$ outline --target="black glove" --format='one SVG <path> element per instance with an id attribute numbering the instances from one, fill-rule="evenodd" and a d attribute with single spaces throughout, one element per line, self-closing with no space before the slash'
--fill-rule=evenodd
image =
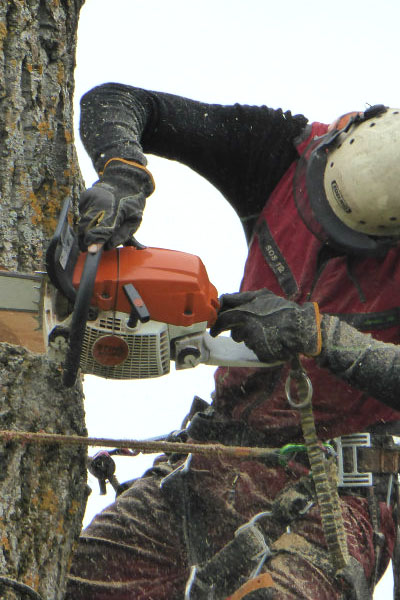
<path id="1" fill-rule="evenodd" d="M 221 307 L 216 321 L 210 330 L 210 334 L 215 337 L 224 330 L 231 329 L 231 337 L 237 342 L 243 341 L 257 356 L 260 361 L 267 362 L 278 360 L 290 360 L 294 355 L 301 353 L 310 356 L 317 356 L 321 351 L 321 338 L 320 321 L 318 307 L 315 303 L 307 303 L 301 306 L 276 295 L 266 289 L 261 290 L 222 295 L 220 299 Z"/>
<path id="2" fill-rule="evenodd" d="M 132 236 L 138 228 L 141 222 L 147 196 L 151 194 L 154 189 L 154 182 L 148 171 L 135 163 L 121 159 L 112 159 L 107 164 L 99 181 L 81 195 L 79 203 L 80 219 L 78 227 L 79 242 L 82 251 L 92 244 L 103 244 L 108 249 L 126 243 Z"/>

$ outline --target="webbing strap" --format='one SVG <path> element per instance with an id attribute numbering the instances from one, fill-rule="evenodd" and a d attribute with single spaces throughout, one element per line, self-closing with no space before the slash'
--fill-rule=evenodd
<path id="1" fill-rule="evenodd" d="M 325 460 L 317 435 L 311 401 L 312 397 L 312 385 L 298 358 L 293 361 L 292 369 L 286 383 L 286 395 L 291 406 L 298 409 L 300 413 L 302 430 L 316 491 L 324 534 L 335 572 L 341 570 L 349 563 L 349 556 L 346 535 L 337 487 L 336 466 L 333 460 Z M 299 402 L 294 402 L 291 396 L 291 386 L 292 380 L 296 382 Z"/>
<path id="2" fill-rule="evenodd" d="M 232 595 L 225 600 L 240 600 L 252 592 L 258 590 L 273 587 L 274 585 L 273 579 L 269 573 L 264 573 L 248 581 L 244 584 Z"/>

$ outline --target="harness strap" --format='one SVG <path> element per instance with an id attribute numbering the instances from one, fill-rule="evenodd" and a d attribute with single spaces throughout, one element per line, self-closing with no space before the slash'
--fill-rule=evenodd
<path id="1" fill-rule="evenodd" d="M 274 583 L 272 578 L 269 573 L 264 573 L 248 581 L 244 584 L 231 596 L 226 600 L 240 600 L 248 595 L 252 594 L 252 600 L 254 597 L 254 592 L 258 590 L 263 590 L 262 599 L 267 600 L 267 596 L 265 590 L 273 587 Z"/>
<path id="2" fill-rule="evenodd" d="M 385 474 L 397 474 L 400 469 L 400 447 L 394 448 L 366 447 L 360 447 L 358 450 L 358 464 L 360 471 Z"/>
<path id="3" fill-rule="evenodd" d="M 350 556 L 348 563 L 344 568 L 337 571 L 333 566 L 328 552 L 321 547 L 317 548 L 302 536 L 292 532 L 290 533 L 285 533 L 271 545 L 271 549 L 274 555 L 283 554 L 283 553 L 295 556 L 300 556 L 315 566 L 329 576 L 334 577 L 340 582 L 343 594 L 341 600 L 373 600 L 364 571 L 362 566 L 354 557 Z"/>
<path id="4" fill-rule="evenodd" d="M 373 528 L 373 539 L 375 555 L 375 566 L 371 582 L 371 587 L 373 590 L 378 580 L 379 566 L 383 547 L 385 542 L 385 538 L 383 534 L 380 530 L 380 516 L 379 503 L 373 486 L 368 488 L 368 504 L 371 521 Z"/>
<path id="5" fill-rule="evenodd" d="M 192 567 L 191 575 L 188 581 L 185 592 L 185 600 L 209 600 L 209 598 L 223 598 L 231 594 L 236 594 L 243 582 L 247 582 L 258 576 L 260 570 L 265 561 L 271 556 L 271 551 L 265 539 L 262 529 L 258 527 L 257 521 L 265 515 L 269 516 L 269 513 L 260 513 L 248 523 L 240 527 L 235 533 L 233 540 L 227 544 L 209 560 L 202 564 Z M 244 594 L 243 590 L 236 599 L 242 598 Z"/>

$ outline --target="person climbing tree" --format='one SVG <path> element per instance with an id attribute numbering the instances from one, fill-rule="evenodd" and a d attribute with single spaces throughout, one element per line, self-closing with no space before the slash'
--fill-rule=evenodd
<path id="1" fill-rule="evenodd" d="M 141 223 L 146 200 L 155 187 L 144 154 L 153 154 L 184 163 L 212 183 L 235 209 L 244 227 L 249 247 L 240 293 L 222 295 L 220 314 L 210 333 L 231 330 L 233 339 L 245 342 L 262 361 L 283 360 L 283 365 L 268 369 L 222 367 L 216 371 L 212 403 L 192 414 L 181 440 L 282 448 L 281 458 L 273 464 L 269 461 L 186 454 L 163 456 L 92 522 L 82 535 L 71 569 L 67 598 L 159 600 L 184 598 L 310 599 L 369 598 L 392 555 L 395 538 L 392 483 L 398 469 L 394 456 L 392 435 L 400 430 L 400 406 L 396 391 L 400 365 L 397 348 L 400 320 L 398 302 L 400 219 L 398 150 L 400 145 L 400 111 L 380 105 L 345 115 L 329 125 L 268 107 L 215 105 L 113 83 L 93 89 L 82 98 L 81 137 L 99 175 L 99 181 L 81 195 L 79 233 L 81 248 L 94 252 L 102 245 L 108 248 L 128 242 Z M 287 380 L 304 376 L 313 383 L 312 403 L 318 440 L 336 443 L 322 446 L 321 456 L 328 464 L 338 455 L 340 508 L 331 518 L 343 521 L 343 569 L 334 562 L 321 519 L 323 515 L 305 447 L 300 412 L 288 399 Z M 352 448 L 359 456 L 358 464 L 349 466 L 343 449 L 348 435 L 359 433 L 379 458 L 375 463 L 354 443 Z M 347 472 L 370 474 L 366 483 L 345 478 Z"/>

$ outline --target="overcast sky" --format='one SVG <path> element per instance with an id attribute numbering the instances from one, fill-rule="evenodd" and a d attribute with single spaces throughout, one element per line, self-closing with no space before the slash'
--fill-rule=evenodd
<path id="1" fill-rule="evenodd" d="M 400 3 L 396 0 L 334 0 L 280 0 L 202 0 L 87 0 L 81 12 L 77 54 L 75 119 L 78 123 L 80 95 L 95 85 L 109 81 L 118 81 L 150 89 L 169 92 L 208 102 L 260 104 L 304 114 L 311 120 L 329 122 L 339 115 L 351 110 L 359 110 L 376 103 L 398 106 L 400 47 L 399 39 Z M 203 179 L 176 163 L 150 157 L 149 164 L 156 180 L 157 190 L 149 200 L 143 224 L 136 237 L 146 245 L 184 250 L 199 255 L 207 267 L 210 278 L 220 293 L 238 290 L 246 254 L 244 238 L 237 218 L 222 197 Z M 120 383 L 88 377 L 85 383 L 87 422 L 90 435 L 123 438 L 146 438 L 178 428 L 196 393 L 209 401 L 213 386 L 213 369 L 198 366 L 194 371 L 174 372 L 162 379 Z M 137 477 L 150 462 L 148 458 L 118 459 L 118 475 L 121 480 Z M 95 488 L 89 501 L 86 522 L 104 505 L 113 500 L 112 492 L 102 499 Z M 80 165 L 88 187 L 97 177 L 77 139 Z M 387 578 L 373 598 L 386 600 L 391 592 Z"/>

